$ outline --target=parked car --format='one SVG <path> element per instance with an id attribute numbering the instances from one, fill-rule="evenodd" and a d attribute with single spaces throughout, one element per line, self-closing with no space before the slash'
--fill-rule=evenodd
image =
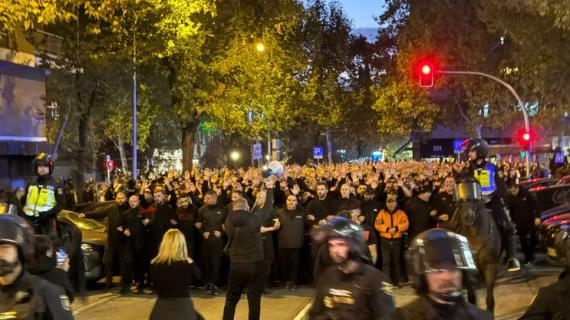
<path id="1" fill-rule="evenodd" d="M 560 256 L 554 245 L 554 241 L 559 232 L 570 230 L 570 203 L 566 203 L 545 211 L 541 213 L 541 219 L 542 221 L 539 230 L 539 234 L 543 248 L 545 247 L 547 255 L 547 259 L 554 264 L 560 264 Z"/>
<path id="2" fill-rule="evenodd" d="M 544 186 L 538 186 L 534 187 L 529 190 L 530 195 L 533 200 L 535 207 L 536 212 L 540 214 L 541 218 L 544 212 L 550 209 L 566 203 L 570 201 L 570 183 L 564 184 L 558 183 L 554 185 Z"/>
<path id="3" fill-rule="evenodd" d="M 70 222 L 80 230 L 82 234 L 82 240 L 81 247 L 84 257 L 85 271 L 85 275 L 88 281 L 95 281 L 103 277 L 103 262 L 102 260 L 106 238 L 106 228 L 104 224 L 92 219 L 85 218 L 81 218 L 79 213 L 67 210 L 63 210 L 58 214 L 58 219 L 62 220 L 66 220 Z"/>

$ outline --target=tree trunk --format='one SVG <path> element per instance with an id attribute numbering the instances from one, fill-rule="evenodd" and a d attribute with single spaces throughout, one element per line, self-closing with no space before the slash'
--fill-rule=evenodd
<path id="1" fill-rule="evenodd" d="M 128 164 L 124 142 L 122 138 L 118 138 L 118 140 L 114 142 L 116 147 L 119 152 L 121 161 L 121 166 L 124 172 L 127 172 L 128 170 Z"/>
<path id="2" fill-rule="evenodd" d="M 188 122 L 182 125 L 182 163 L 183 171 L 187 170 L 191 171 L 193 166 L 194 144 L 195 137 L 196 131 L 198 127 L 199 121 L 193 122 Z"/>
<path id="3" fill-rule="evenodd" d="M 327 129 L 325 135 L 326 135 L 327 151 L 327 155 L 328 163 L 332 164 L 333 162 L 333 150 L 332 133 L 331 135 L 330 130 Z"/>

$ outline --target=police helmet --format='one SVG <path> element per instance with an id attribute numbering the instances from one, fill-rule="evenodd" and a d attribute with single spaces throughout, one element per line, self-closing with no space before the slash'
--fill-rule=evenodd
<path id="1" fill-rule="evenodd" d="M 419 276 L 434 271 L 445 269 L 454 268 L 467 271 L 476 270 L 476 268 L 469 246 L 467 239 L 463 236 L 441 228 L 433 228 L 420 233 L 413 241 L 410 248 L 411 259 L 414 275 Z"/>
<path id="2" fill-rule="evenodd" d="M 489 153 L 489 147 L 488 142 L 483 139 L 477 138 L 473 138 L 468 140 L 464 143 L 465 145 L 465 150 L 466 152 L 475 151 L 477 152 L 477 159 L 483 159 L 487 157 Z"/>
<path id="3" fill-rule="evenodd" d="M 365 241 L 363 229 L 356 223 L 351 220 L 344 217 L 337 216 L 326 223 L 322 228 L 327 229 L 327 241 L 333 239 L 343 239 L 347 241 L 350 247 L 350 251 L 349 254 L 351 258 L 365 262 L 369 262 L 369 259 L 366 253 L 367 245 Z"/>
<path id="4" fill-rule="evenodd" d="M 32 259 L 34 251 L 33 240 L 33 232 L 31 226 L 22 217 L 12 214 L 0 214 L 0 244 L 11 244 L 17 247 L 22 262 L 30 261 Z"/>
<path id="5" fill-rule="evenodd" d="M 478 180 L 470 176 L 459 177 L 455 186 L 457 200 L 461 201 L 476 200 L 480 200 L 482 195 L 481 190 L 481 186 Z"/>
<path id="6" fill-rule="evenodd" d="M 45 166 L 49 167 L 49 172 L 50 176 L 53 172 L 53 170 L 55 163 L 55 162 L 51 156 L 45 153 L 39 153 L 34 159 L 32 163 L 33 171 L 34 169 L 34 174 L 37 174 L 37 170 L 38 166 Z"/>
<path id="7" fill-rule="evenodd" d="M 567 269 L 570 269 L 570 228 L 565 228 L 560 230 L 555 239 L 554 245 L 556 250 L 560 257 L 561 261 Z"/>

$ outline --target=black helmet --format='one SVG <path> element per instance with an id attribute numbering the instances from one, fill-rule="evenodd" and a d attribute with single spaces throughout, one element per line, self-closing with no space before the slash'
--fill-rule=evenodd
<path id="1" fill-rule="evenodd" d="M 53 172 L 53 170 L 55 163 L 52 157 L 49 155 L 45 153 L 39 153 L 34 159 L 32 163 L 32 166 L 35 174 L 37 175 L 37 170 L 38 166 L 45 166 L 49 167 L 49 174 L 51 175 Z"/>
<path id="2" fill-rule="evenodd" d="M 475 151 L 477 152 L 477 158 L 479 159 L 483 159 L 487 157 L 489 153 L 489 146 L 487 142 L 483 139 L 477 138 L 473 138 L 464 142 L 466 152 Z"/>
<path id="3" fill-rule="evenodd" d="M 366 253 L 367 245 L 364 236 L 363 230 L 358 224 L 347 218 L 337 216 L 326 223 L 322 228 L 327 229 L 327 241 L 331 239 L 340 238 L 346 240 L 350 246 L 350 250 L 349 254 L 351 258 L 364 262 L 368 262 L 369 259 Z"/>
<path id="4" fill-rule="evenodd" d="M 416 276 L 423 275 L 432 271 L 451 267 L 467 271 L 476 269 L 467 239 L 463 236 L 444 229 L 437 228 L 433 228 L 420 233 L 413 241 L 410 248 L 410 252 L 413 265 L 413 271 Z"/>
<path id="5" fill-rule="evenodd" d="M 559 231 L 555 239 L 554 245 L 557 252 L 560 257 L 561 261 L 567 269 L 570 269 L 570 228 L 564 228 Z"/>
<path id="6" fill-rule="evenodd" d="M 455 186 L 457 200 L 461 201 L 476 200 L 481 200 L 481 186 L 478 180 L 470 176 L 459 177 Z"/>
<path id="7" fill-rule="evenodd" d="M 22 262 L 29 261 L 32 259 L 34 250 L 33 245 L 33 232 L 31 226 L 22 217 L 12 214 L 0 214 L 0 244 L 11 244 L 16 246 L 21 256 Z"/>

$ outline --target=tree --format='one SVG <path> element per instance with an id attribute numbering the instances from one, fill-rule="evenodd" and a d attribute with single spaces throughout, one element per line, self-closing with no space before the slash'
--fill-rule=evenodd
<path id="1" fill-rule="evenodd" d="M 333 139 L 331 131 L 339 126 L 345 110 L 344 105 L 348 95 L 348 87 L 343 75 L 349 68 L 351 63 L 350 48 L 350 23 L 338 2 L 333 1 L 326 5 L 322 0 L 314 0 L 308 5 L 303 31 L 304 36 L 303 43 L 303 48 L 306 53 L 309 64 L 307 68 L 300 76 L 301 80 L 304 84 L 303 96 L 305 103 L 306 117 L 316 124 L 326 134 L 328 161 L 332 163 L 333 159 L 332 143 Z"/>
<path id="2" fill-rule="evenodd" d="M 52 23 L 60 21 L 70 22 L 75 17 L 74 13 L 67 10 L 69 5 L 78 1 L 68 0 L 10 0 L 10 1 L 0 1 L 0 30 L 13 35 L 17 29 L 31 30 Z"/>
<path id="3" fill-rule="evenodd" d="M 399 91 L 406 96 L 409 91 L 406 86 L 417 83 L 412 73 L 415 64 L 424 56 L 432 56 L 444 69 L 480 71 L 503 77 L 504 63 L 507 58 L 507 53 L 501 44 L 501 34 L 488 27 L 478 15 L 478 3 L 464 0 L 451 2 L 410 0 L 400 1 L 388 1 L 388 11 L 379 17 L 382 28 L 380 39 L 396 39 L 396 47 L 388 47 L 387 55 L 392 54 L 395 63 L 392 71 L 398 75 L 396 80 L 403 87 L 398 90 L 393 90 L 389 95 Z M 440 112 L 430 112 L 431 120 L 421 119 L 425 123 L 455 123 L 473 133 L 482 126 L 495 127 L 502 127 L 511 121 L 515 115 L 513 98 L 504 88 L 483 78 L 467 77 L 446 77 L 438 78 L 436 87 L 425 93 L 440 106 Z M 490 105 L 488 118 L 480 116 L 481 109 L 486 105 Z M 414 104 L 407 104 L 415 109 Z"/>

